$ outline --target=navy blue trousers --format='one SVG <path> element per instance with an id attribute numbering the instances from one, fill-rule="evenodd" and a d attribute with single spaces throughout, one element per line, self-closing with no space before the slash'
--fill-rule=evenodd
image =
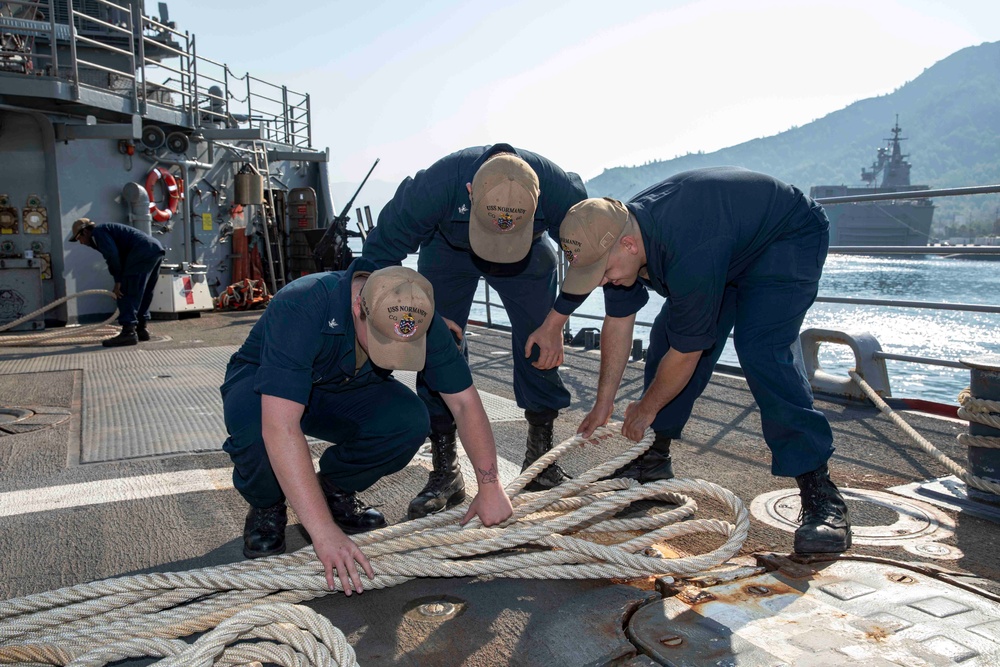
<path id="1" fill-rule="evenodd" d="M 511 323 L 514 391 L 518 406 L 528 411 L 546 413 L 554 419 L 560 409 L 570 405 L 570 395 L 558 374 L 558 369 L 538 370 L 530 364 L 538 359 L 538 347 L 534 347 L 531 358 L 525 358 L 523 352 L 528 336 L 542 324 L 555 301 L 557 287 L 556 256 L 552 246 L 543 239 L 535 240 L 525 260 L 514 264 L 498 264 L 483 261 L 468 251 L 452 247 L 438 232 L 420 248 L 417 270 L 430 281 L 434 289 L 435 309 L 438 314 L 451 320 L 465 329 L 480 277 L 499 295 Z M 434 429 L 447 430 L 453 422 L 453 417 L 438 394 L 429 390 L 422 378 L 418 373 L 417 392 L 426 403 Z"/>
<path id="2" fill-rule="evenodd" d="M 118 323 L 122 325 L 131 324 L 136 324 L 139 318 L 147 322 L 150 318 L 149 310 L 154 290 L 158 280 L 159 271 L 163 256 L 151 257 L 148 262 L 134 267 L 138 272 L 123 276 L 121 284 L 122 297 L 117 300 L 117 305 L 119 310 Z"/>
<path id="3" fill-rule="evenodd" d="M 689 383 L 679 395 L 659 412 L 652 424 L 653 430 L 669 437 L 678 437 L 690 416 L 694 402 L 706 387 L 730 333 L 734 332 L 735 349 L 748 384 L 760 410 L 763 434 L 772 454 L 772 475 L 793 477 L 816 469 L 828 460 L 833 452 L 831 428 L 825 416 L 813 408 L 813 396 L 801 361 L 799 334 L 805 314 L 816 298 L 820 276 L 827 252 L 829 236 L 826 230 L 817 226 L 777 240 L 738 278 L 727 286 L 717 324 L 715 345 L 704 352 Z M 654 379 L 658 364 L 670 347 L 667 329 L 669 318 L 669 299 L 653 323 L 647 355 L 644 385 L 647 389 Z"/>
<path id="4" fill-rule="evenodd" d="M 339 392 L 313 389 L 300 424 L 305 434 L 334 444 L 325 450 L 319 461 L 320 474 L 344 491 L 362 491 L 383 477 L 403 469 L 413 457 L 425 439 L 429 429 L 427 409 L 408 387 L 392 378 Z M 270 463 L 261 433 L 261 396 L 254 391 L 255 366 L 244 365 L 228 369 L 226 382 L 222 387 L 225 422 L 229 436 L 222 447 L 234 462 L 233 482 L 235 487 L 251 506 L 269 507 L 285 498 Z"/>

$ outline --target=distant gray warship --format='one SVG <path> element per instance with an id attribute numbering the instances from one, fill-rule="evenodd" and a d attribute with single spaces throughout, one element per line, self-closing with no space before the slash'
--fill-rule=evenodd
<path id="1" fill-rule="evenodd" d="M 830 244 L 836 246 L 927 246 L 935 205 L 928 199 L 912 200 L 896 200 L 828 205 L 826 210 L 831 222 Z M 900 150 L 901 137 L 898 117 L 887 146 L 879 148 L 876 160 L 869 169 L 862 168 L 861 178 L 867 185 L 863 187 L 849 187 L 842 185 L 821 185 L 812 187 L 810 193 L 813 198 L 839 197 L 883 193 L 929 190 L 929 185 L 910 185 L 910 164 Z"/>

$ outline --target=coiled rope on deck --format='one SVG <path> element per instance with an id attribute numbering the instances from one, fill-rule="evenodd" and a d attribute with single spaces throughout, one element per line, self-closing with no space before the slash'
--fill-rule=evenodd
<path id="1" fill-rule="evenodd" d="M 64 343 L 86 343 L 93 342 L 96 337 L 97 330 L 110 324 L 116 317 L 118 313 L 117 307 L 114 312 L 105 320 L 100 323 L 76 327 L 70 327 L 43 333 L 0 337 L 0 346 L 10 346 L 19 347 L 43 344 L 56 338 L 73 337 L 59 342 Z M 5 325 L 0 326 L 0 333 L 7 331 L 65 303 L 72 299 L 90 295 L 101 295 L 116 298 L 112 291 L 101 289 L 86 290 L 62 297 L 49 304 Z M 113 332 L 99 332 L 102 338 Z M 80 336 L 86 331 L 88 336 Z"/>
<path id="2" fill-rule="evenodd" d="M 856 371 L 850 369 L 849 374 L 874 404 L 906 433 L 922 449 L 967 485 L 985 492 L 1000 494 L 1000 485 L 994 481 L 976 476 L 970 473 L 961 465 L 943 453 L 904 421 L 875 391 Z M 958 413 L 960 417 L 986 424 L 1000 423 L 990 412 L 995 411 L 1000 412 L 1000 403 L 972 398 L 966 389 L 959 395 L 959 400 L 962 405 Z M 988 442 L 991 444 L 976 444 L 975 446 L 1000 447 L 1000 439 L 986 436 L 971 436 L 961 433 L 957 438 L 960 443 L 969 444 L 974 437 L 976 442 Z"/>
<path id="3" fill-rule="evenodd" d="M 514 516 L 501 526 L 485 528 L 477 518 L 459 527 L 468 503 L 444 512 L 353 537 L 378 576 L 363 583 L 366 589 L 388 588 L 421 577 L 483 576 L 548 579 L 623 579 L 692 575 L 723 563 L 740 550 L 749 529 L 748 512 L 740 499 L 723 487 L 702 480 L 678 479 L 643 484 L 627 479 L 599 480 L 646 451 L 652 443 L 653 432 L 606 462 L 547 492 L 521 493 L 527 483 L 573 448 L 621 437 L 608 424 L 587 440 L 578 435 L 551 449 L 505 488 L 514 506 Z M 109 579 L 0 602 L 0 664 L 24 663 L 94 667 L 129 658 L 160 657 L 159 666 L 232 665 L 264 660 L 281 665 L 354 665 L 356 659 L 339 632 L 323 618 L 297 603 L 329 594 L 322 567 L 311 546 L 291 554 L 186 572 L 164 572 Z M 722 544 L 704 554 L 674 558 L 653 557 L 655 543 L 697 534 L 713 535 Z M 722 504 L 731 519 L 692 519 L 698 504 L 685 494 L 699 494 Z M 661 500 L 677 507 L 633 518 L 614 517 L 640 500 Z M 209 630 L 192 645 L 177 639 Z M 254 644 L 229 645 L 253 637 Z M 530 546 L 529 552 L 507 551 Z"/>

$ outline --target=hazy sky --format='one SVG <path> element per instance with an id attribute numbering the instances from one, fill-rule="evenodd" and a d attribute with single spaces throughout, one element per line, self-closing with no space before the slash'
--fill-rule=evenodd
<path id="1" fill-rule="evenodd" d="M 891 92 L 939 60 L 964 47 L 1000 39 L 1000 1 L 996 0 L 692 0 L 515 0 L 495 2 L 445 0 L 399 1 L 244 0 L 240 3 L 169 0 L 170 19 L 197 36 L 198 54 L 227 63 L 234 72 L 250 74 L 311 95 L 314 146 L 330 148 L 332 181 L 359 181 L 377 156 L 382 159 L 372 178 L 396 182 L 448 153 L 467 146 L 505 142 L 540 153 L 587 180 L 608 167 L 637 164 L 700 150 L 710 151 L 805 124 L 860 99 Z"/>

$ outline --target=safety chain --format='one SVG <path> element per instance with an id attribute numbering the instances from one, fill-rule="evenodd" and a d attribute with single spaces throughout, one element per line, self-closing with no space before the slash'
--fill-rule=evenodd
<path id="1" fill-rule="evenodd" d="M 969 486 L 988 493 L 1000 494 L 1000 483 L 973 475 L 962 466 L 943 453 L 906 423 L 897 413 L 893 411 L 866 381 L 855 370 L 850 370 L 849 374 L 874 404 L 916 442 L 923 450 L 957 477 Z M 958 437 L 959 442 L 963 441 L 961 433 Z"/>
<path id="2" fill-rule="evenodd" d="M 19 347 L 43 344 L 55 338 L 74 337 L 61 342 L 70 343 L 91 342 L 96 334 L 96 330 L 109 324 L 116 318 L 118 312 L 117 307 L 110 317 L 100 323 L 76 327 L 67 327 L 54 331 L 36 334 L 18 335 L 4 338 L 0 337 L 0 346 L 7 346 Z M 7 331 L 48 311 L 55 308 L 72 299 L 90 295 L 104 295 L 115 299 L 114 293 L 108 290 L 97 289 L 83 291 L 62 297 L 49 304 L 5 325 L 0 326 L 0 333 Z M 87 331 L 87 336 L 80 335 Z"/>
<path id="3" fill-rule="evenodd" d="M 599 428 L 589 439 L 576 435 L 550 450 L 505 488 L 515 509 L 512 518 L 500 526 L 485 528 L 477 516 L 462 528 L 458 523 L 466 513 L 469 501 L 450 510 L 352 537 L 378 575 L 364 582 L 364 589 L 388 588 L 421 577 L 458 577 L 479 576 L 548 579 L 625 579 L 690 575 L 721 565 L 740 550 L 749 530 L 749 515 L 742 501 L 727 489 L 702 480 L 678 479 L 642 484 L 630 479 L 600 480 L 646 451 L 652 444 L 653 432 L 604 463 L 546 492 L 521 493 L 527 483 L 570 450 L 615 437 L 614 424 Z M 0 664 L 20 663 L 97 667 L 125 659 L 159 657 L 159 667 L 245 664 L 256 660 L 291 666 L 319 665 L 344 667 L 357 664 L 341 633 L 313 611 L 295 604 L 342 590 L 338 576 L 335 591 L 328 590 L 322 565 L 310 545 L 294 553 L 187 572 L 164 572 L 109 579 L 0 602 Z M 654 544 L 697 533 L 715 534 L 721 545 L 706 554 L 673 558 L 652 557 Z M 686 494 L 704 495 L 722 504 L 732 519 L 689 519 L 698 507 Z M 676 506 L 657 513 L 623 520 L 614 516 L 640 500 L 658 500 Z M 210 631 L 192 645 L 177 638 Z M 507 550 L 530 546 L 535 548 L 515 554 Z"/>

